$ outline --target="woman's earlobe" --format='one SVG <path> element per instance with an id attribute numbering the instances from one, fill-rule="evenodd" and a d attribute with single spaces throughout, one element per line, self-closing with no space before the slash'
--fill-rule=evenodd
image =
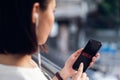
<path id="1" fill-rule="evenodd" d="M 39 15 L 38 17 L 38 13 L 34 13 L 33 15 L 35 19 L 38 19 Z"/>
<path id="2" fill-rule="evenodd" d="M 38 13 L 34 13 L 33 15 L 35 20 L 34 21 L 36 22 L 34 22 L 36 26 L 37 27 L 38 27 L 39 21 L 39 17 Z"/>

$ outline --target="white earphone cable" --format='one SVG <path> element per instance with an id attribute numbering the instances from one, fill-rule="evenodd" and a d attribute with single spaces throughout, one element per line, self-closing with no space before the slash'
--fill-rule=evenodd
<path id="1" fill-rule="evenodd" d="M 41 58 L 40 49 L 38 49 L 38 65 L 41 70 Z"/>

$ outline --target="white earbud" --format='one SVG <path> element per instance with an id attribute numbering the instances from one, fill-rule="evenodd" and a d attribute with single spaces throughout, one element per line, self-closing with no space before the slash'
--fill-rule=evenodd
<path id="1" fill-rule="evenodd" d="M 35 21 L 36 27 L 38 27 L 39 21 L 39 15 L 36 13 L 34 13 L 35 20 L 36 22 Z"/>

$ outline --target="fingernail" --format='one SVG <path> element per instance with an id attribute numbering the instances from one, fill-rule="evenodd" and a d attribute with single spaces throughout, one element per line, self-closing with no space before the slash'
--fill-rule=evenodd
<path id="1" fill-rule="evenodd" d="M 83 62 L 79 65 L 82 66 L 83 66 Z"/>

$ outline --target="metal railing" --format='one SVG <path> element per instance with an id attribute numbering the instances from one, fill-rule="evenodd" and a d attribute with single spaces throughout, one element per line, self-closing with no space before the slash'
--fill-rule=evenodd
<path id="1" fill-rule="evenodd" d="M 49 74 L 50 77 L 53 77 L 56 72 L 60 71 L 61 68 L 49 60 L 43 56 L 41 54 L 41 60 L 42 58 L 41 63 L 41 65 L 42 71 L 48 74 Z M 33 55 L 32 57 L 34 61 L 38 64 L 38 59 L 37 55 Z"/>

